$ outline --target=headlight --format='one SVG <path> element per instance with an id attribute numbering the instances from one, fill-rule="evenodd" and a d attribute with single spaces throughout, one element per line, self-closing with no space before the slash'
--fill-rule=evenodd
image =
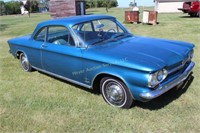
<path id="1" fill-rule="evenodd" d="M 160 70 L 152 74 L 150 74 L 148 82 L 148 86 L 152 88 L 153 88 L 163 81 L 167 76 L 167 74 L 168 74 L 166 69 L 161 69 L 163 70 Z"/>

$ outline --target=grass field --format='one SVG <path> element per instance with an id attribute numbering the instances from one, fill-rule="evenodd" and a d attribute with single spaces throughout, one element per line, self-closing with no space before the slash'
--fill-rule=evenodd
<path id="1" fill-rule="evenodd" d="M 6 41 L 11 38 L 31 33 L 39 21 L 50 19 L 49 14 L 32 14 L 30 18 L 27 16 L 1 16 L 0 19 L 0 132 L 45 132 L 78 132 L 96 132 L 100 133 L 109 132 L 109 133 L 116 132 L 140 132 L 149 133 L 153 132 L 160 133 L 169 133 L 173 132 L 182 133 L 200 133 L 200 79 L 200 18 L 191 18 L 181 13 L 174 13 L 172 14 L 158 14 L 158 20 L 159 24 L 154 26 L 150 25 L 137 24 L 124 24 L 132 34 L 138 35 L 179 40 L 191 42 L 195 44 L 195 55 L 194 60 L 196 65 L 193 71 L 193 76 L 187 86 L 179 90 L 174 89 L 162 96 L 150 102 L 146 103 L 136 102 L 132 108 L 128 110 L 114 108 L 106 104 L 101 96 L 93 91 L 88 90 L 51 77 L 36 71 L 31 73 L 24 73 L 20 67 L 19 61 L 11 56 L 8 52 L 9 49 Z M 122 24 L 124 20 L 124 9 L 113 8 L 106 13 L 105 9 L 92 9 L 86 11 L 90 14 L 109 14 L 115 16 Z M 142 19 L 142 12 L 140 16 Z"/>

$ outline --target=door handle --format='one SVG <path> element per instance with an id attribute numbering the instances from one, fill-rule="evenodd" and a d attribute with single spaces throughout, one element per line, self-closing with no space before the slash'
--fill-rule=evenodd
<path id="1" fill-rule="evenodd" d="M 48 44 L 47 46 L 44 42 L 42 45 L 42 48 L 44 48 L 48 47 Z"/>

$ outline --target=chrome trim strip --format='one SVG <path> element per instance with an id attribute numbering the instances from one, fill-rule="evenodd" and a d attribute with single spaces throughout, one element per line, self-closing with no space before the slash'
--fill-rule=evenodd
<path id="1" fill-rule="evenodd" d="M 88 85 L 82 83 L 68 78 L 55 74 L 42 69 L 32 66 L 32 68 L 36 69 L 37 70 L 47 74 L 58 78 L 63 80 L 68 81 L 75 84 L 82 86 L 87 88 L 92 89 L 92 86 Z"/>
<path id="2" fill-rule="evenodd" d="M 187 62 L 186 62 L 184 63 L 183 63 L 179 66 L 169 71 L 168 70 L 168 74 L 170 74 L 184 67 Z"/>
<path id="3" fill-rule="evenodd" d="M 179 77 L 168 83 L 164 85 L 160 85 L 160 86 L 156 88 L 156 90 L 151 91 L 143 93 L 140 94 L 140 97 L 145 98 L 143 99 L 149 100 L 153 99 L 161 95 L 174 87 L 180 83 L 187 79 L 187 78 L 191 72 L 195 64 L 194 62 L 191 62 L 187 68 L 185 70 Z"/>

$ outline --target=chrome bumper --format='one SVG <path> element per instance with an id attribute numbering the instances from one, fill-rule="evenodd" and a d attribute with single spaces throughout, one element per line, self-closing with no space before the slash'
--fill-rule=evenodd
<path id="1" fill-rule="evenodd" d="M 176 86 L 182 82 L 187 79 L 187 78 L 191 72 L 195 64 L 194 62 L 191 62 L 187 68 L 185 70 L 179 77 L 168 83 L 164 85 L 160 85 L 158 88 L 154 90 L 149 92 L 141 93 L 140 96 L 141 97 L 147 100 L 150 100 L 155 98 L 161 95 L 171 89 Z"/>

